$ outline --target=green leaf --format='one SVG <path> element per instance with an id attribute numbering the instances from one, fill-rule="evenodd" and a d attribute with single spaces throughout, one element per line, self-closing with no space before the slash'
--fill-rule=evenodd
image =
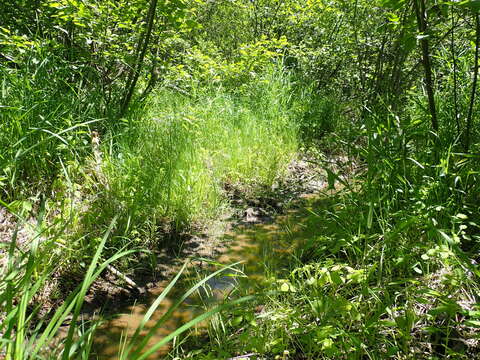
<path id="1" fill-rule="evenodd" d="M 373 202 L 370 202 L 369 205 L 369 209 L 367 221 L 367 228 L 370 229 L 371 229 L 373 221 Z"/>
<path id="2" fill-rule="evenodd" d="M 480 0 L 466 0 L 459 3 L 455 2 L 450 3 L 453 5 L 469 8 L 475 12 L 476 12 L 480 11 Z"/>
<path id="3" fill-rule="evenodd" d="M 429 311 L 429 314 L 433 315 L 446 314 L 452 317 L 453 316 L 458 312 L 461 312 L 461 307 L 457 304 L 452 302 L 450 303 L 446 303 L 441 305 L 434 308 Z"/>
<path id="4" fill-rule="evenodd" d="M 466 323 L 465 324 L 472 327 L 480 328 L 480 321 L 476 320 L 468 320 L 464 322 Z"/>
<path id="5" fill-rule="evenodd" d="M 280 288 L 280 291 L 284 292 L 288 292 L 289 290 L 289 284 L 287 283 L 283 283 Z"/>
<path id="6" fill-rule="evenodd" d="M 340 275 L 338 272 L 331 272 L 330 275 L 332 282 L 337 285 L 340 285 L 344 283 L 344 279 Z"/>
<path id="7" fill-rule="evenodd" d="M 327 170 L 327 175 L 328 189 L 330 189 L 334 190 L 335 188 L 335 182 L 338 177 L 336 174 L 329 169 L 327 167 L 326 172 Z"/>
<path id="8" fill-rule="evenodd" d="M 237 326 L 241 324 L 243 320 L 243 316 L 238 316 L 234 318 L 231 322 L 232 326 Z"/>

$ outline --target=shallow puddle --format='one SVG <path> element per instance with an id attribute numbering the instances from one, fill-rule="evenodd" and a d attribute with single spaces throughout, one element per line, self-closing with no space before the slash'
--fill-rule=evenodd
<path id="1" fill-rule="evenodd" d="M 215 261 L 222 264 L 231 264 L 242 260 L 242 264 L 237 266 L 245 275 L 245 277 L 226 276 L 222 275 L 209 280 L 207 290 L 203 288 L 179 306 L 169 319 L 158 329 L 150 340 L 146 348 L 157 343 L 169 334 L 204 311 L 206 302 L 213 306 L 236 289 L 240 289 L 240 293 L 254 293 L 260 290 L 268 272 L 274 270 L 277 275 L 288 270 L 288 260 L 292 252 L 319 231 L 315 225 L 317 217 L 311 209 L 318 207 L 319 198 L 313 197 L 303 200 L 303 205 L 295 209 L 287 211 L 285 215 L 275 217 L 272 222 L 264 224 L 240 225 L 232 232 L 224 234 L 222 239 L 226 244 L 224 252 L 217 257 Z M 142 299 L 143 303 L 127 307 L 112 319 L 106 321 L 96 333 L 94 343 L 93 359 L 118 359 L 118 355 L 126 338 L 131 337 L 142 320 L 149 307 L 162 292 L 169 282 L 162 282 L 156 287 L 150 290 L 146 299 Z M 169 308 L 196 280 L 213 272 L 214 268 L 209 266 L 203 268 L 199 271 L 197 266 L 192 266 L 185 275 L 183 280 L 177 284 L 150 319 L 141 335 L 145 335 L 159 320 Z M 148 359 L 159 359 L 169 351 L 170 347 L 166 346 Z"/>

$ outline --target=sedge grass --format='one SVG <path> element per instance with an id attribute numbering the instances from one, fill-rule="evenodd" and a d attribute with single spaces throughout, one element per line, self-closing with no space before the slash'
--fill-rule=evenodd
<path id="1" fill-rule="evenodd" d="M 87 292 L 91 285 L 110 264 L 138 250 L 132 249 L 119 251 L 108 259 L 102 260 L 102 253 L 116 221 L 114 218 L 99 244 L 81 284 L 71 293 L 54 313 L 43 320 L 37 317 L 38 306 L 32 309 L 32 302 L 39 290 L 53 273 L 46 271 L 36 276 L 38 249 L 41 245 L 36 238 L 27 251 L 17 251 L 16 232 L 9 245 L 7 263 L 3 269 L 0 280 L 0 303 L 4 310 L 0 323 L 5 360 L 39 359 L 89 359 L 92 353 L 92 342 L 100 321 L 83 322 L 78 319 Z M 144 359 L 179 335 L 215 314 L 229 307 L 251 300 L 253 296 L 243 297 L 217 306 L 182 325 L 153 346 L 147 346 L 149 340 L 155 333 L 172 315 L 175 309 L 210 279 L 228 269 L 233 268 L 236 264 L 223 267 L 196 283 L 177 300 L 146 335 L 139 336 L 152 315 L 175 285 L 186 268 L 186 263 L 151 306 L 131 338 L 126 339 L 119 355 L 121 359 Z M 66 336 L 59 336 L 59 330 L 66 320 L 70 316 L 68 330 Z"/>
<path id="2" fill-rule="evenodd" d="M 289 87 L 287 76 L 280 74 L 271 74 L 257 84 L 250 95 L 232 93 L 221 89 L 214 90 L 210 89 L 191 98 L 168 89 L 160 89 L 153 95 L 146 115 L 134 122 L 120 135 L 115 137 L 114 149 L 103 151 L 106 155 L 103 168 L 109 188 L 101 200 L 105 218 L 120 213 L 125 218 L 124 222 L 133 228 L 151 220 L 173 224 L 174 228 L 181 229 L 193 223 L 217 217 L 228 204 L 225 193 L 233 188 L 245 193 L 269 187 L 285 173 L 287 166 L 297 151 L 297 130 L 287 102 Z"/>

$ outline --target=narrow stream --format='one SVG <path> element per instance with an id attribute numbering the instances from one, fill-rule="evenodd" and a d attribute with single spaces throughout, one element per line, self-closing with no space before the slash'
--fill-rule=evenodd
<path id="1" fill-rule="evenodd" d="M 220 300 L 235 287 L 240 287 L 241 293 L 249 292 L 253 293 L 262 289 L 262 283 L 273 269 L 278 276 L 287 270 L 289 256 L 307 240 L 311 238 L 319 230 L 315 228 L 315 216 L 312 209 L 317 208 L 320 198 L 317 196 L 305 195 L 300 206 L 287 211 L 285 215 L 277 216 L 271 222 L 267 223 L 237 226 L 233 231 L 223 235 L 222 241 L 226 242 L 225 251 L 215 259 L 218 263 L 227 264 L 244 261 L 239 267 L 247 277 L 240 278 L 223 275 L 209 280 L 208 284 L 213 295 L 208 300 L 210 304 Z M 94 359 L 116 359 L 121 349 L 122 338 L 132 336 L 149 307 L 169 282 L 163 282 L 149 291 L 149 295 L 140 303 L 122 309 L 114 318 L 105 321 L 104 325 L 96 332 L 94 343 Z M 149 345 L 153 345 L 177 328 L 192 319 L 204 310 L 205 296 L 196 296 L 188 299 L 174 312 L 172 317 L 156 333 L 150 340 Z M 176 285 L 145 326 L 145 334 L 157 322 L 168 309 L 198 277 L 199 272 L 194 268 L 185 276 L 191 280 L 185 279 Z M 159 359 L 171 349 L 167 345 L 149 359 Z M 204 269 L 200 274 L 205 276 L 210 273 Z"/>

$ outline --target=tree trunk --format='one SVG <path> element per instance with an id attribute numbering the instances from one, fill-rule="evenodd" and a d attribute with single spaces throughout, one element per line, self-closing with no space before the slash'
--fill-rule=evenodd
<path id="1" fill-rule="evenodd" d="M 475 100 L 478 76 L 479 54 L 480 32 L 480 22 L 479 15 L 475 13 L 476 32 L 475 51 L 474 70 L 472 86 L 469 108 L 467 119 L 465 135 L 465 152 L 468 153 L 470 146 L 471 131 L 472 123 L 473 111 Z"/>
<path id="2" fill-rule="evenodd" d="M 150 0 L 150 6 L 148 11 L 146 27 L 145 31 L 139 41 L 137 45 L 137 51 L 138 55 L 132 68 L 130 72 L 129 77 L 127 81 L 125 94 L 122 100 L 120 112 L 120 117 L 124 116 L 127 110 L 133 95 L 143 65 L 144 59 L 150 40 L 154 22 L 156 9 L 158 0 Z"/>
<path id="3" fill-rule="evenodd" d="M 421 37 L 420 41 L 422 52 L 422 61 L 425 73 L 425 78 L 431 121 L 433 131 L 437 134 L 439 128 L 438 124 L 434 94 L 433 79 L 430 58 L 429 47 L 429 43 L 426 32 L 427 32 L 427 24 L 426 17 L 425 0 L 414 0 L 414 3 L 417 20 L 417 24 Z"/>

